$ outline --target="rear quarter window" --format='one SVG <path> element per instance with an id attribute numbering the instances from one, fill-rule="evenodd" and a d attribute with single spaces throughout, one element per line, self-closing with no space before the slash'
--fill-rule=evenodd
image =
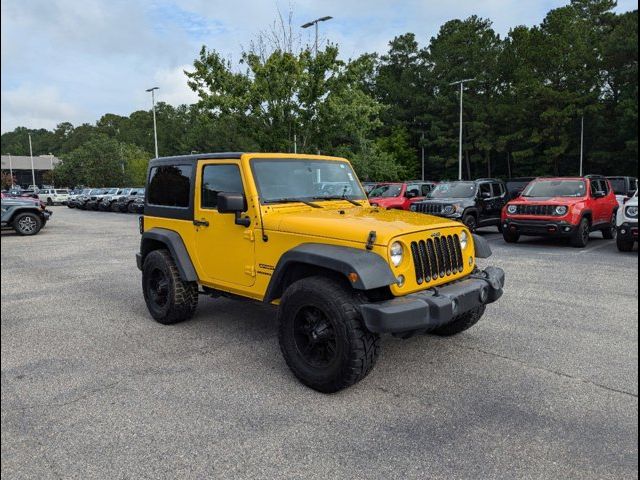
<path id="1" fill-rule="evenodd" d="M 152 167 L 149 174 L 147 202 L 151 205 L 185 208 L 189 207 L 192 172 L 192 165 L 169 165 L 167 166 Z"/>

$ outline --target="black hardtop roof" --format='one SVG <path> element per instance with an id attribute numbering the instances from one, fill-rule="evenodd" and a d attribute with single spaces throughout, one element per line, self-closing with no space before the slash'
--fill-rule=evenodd
<path id="1" fill-rule="evenodd" d="M 188 164 L 195 164 L 197 161 L 207 159 L 238 159 L 242 157 L 243 152 L 216 152 L 214 153 L 204 153 L 176 156 L 155 158 L 150 161 L 150 166 L 179 164 L 183 165 Z"/>

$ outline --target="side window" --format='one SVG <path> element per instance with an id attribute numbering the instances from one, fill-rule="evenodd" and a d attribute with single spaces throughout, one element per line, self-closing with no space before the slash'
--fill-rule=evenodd
<path id="1" fill-rule="evenodd" d="M 178 207 L 184 208 L 189 207 L 192 166 L 188 165 L 170 165 L 166 166 L 153 167 L 150 172 L 148 184 L 148 203 L 152 205 Z"/>
<path id="2" fill-rule="evenodd" d="M 211 165 L 205 165 L 203 169 L 202 180 L 201 203 L 202 208 L 217 208 L 217 198 L 219 192 L 236 193 L 243 193 L 244 190 L 238 165 L 224 164 L 219 165 L 213 164 Z"/>
<path id="3" fill-rule="evenodd" d="M 491 184 L 492 186 L 493 197 L 498 197 L 502 196 L 504 192 L 504 188 L 502 184 L 496 182 Z"/>
<path id="4" fill-rule="evenodd" d="M 432 189 L 432 185 L 430 184 L 423 184 L 421 187 L 421 195 L 423 196 L 427 196 L 430 192 Z"/>
<path id="5" fill-rule="evenodd" d="M 420 189 L 419 185 L 408 185 L 407 188 L 407 193 L 409 192 L 413 192 L 416 196 L 420 195 Z"/>
<path id="6" fill-rule="evenodd" d="M 493 195 L 491 189 L 491 185 L 488 183 L 482 183 L 479 190 L 481 199 L 482 198 L 486 198 L 494 196 Z"/>
<path id="7" fill-rule="evenodd" d="M 630 182 L 630 192 L 631 194 L 638 190 L 638 180 L 636 179 L 631 179 Z"/>
<path id="8" fill-rule="evenodd" d="M 601 180 L 601 190 L 605 192 L 605 194 L 608 194 L 610 190 L 609 185 L 609 181 L 607 180 Z"/>

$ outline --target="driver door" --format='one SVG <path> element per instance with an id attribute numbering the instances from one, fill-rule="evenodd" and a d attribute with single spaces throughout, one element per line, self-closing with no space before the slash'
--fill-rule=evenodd
<path id="1" fill-rule="evenodd" d="M 194 202 L 194 244 L 202 280 L 209 283 L 222 283 L 241 286 L 252 286 L 255 281 L 254 239 L 252 230 L 236 224 L 234 214 L 222 214 L 217 211 L 217 197 L 219 192 L 246 193 L 239 162 L 231 160 L 211 160 L 199 162 L 195 185 L 196 191 Z"/>

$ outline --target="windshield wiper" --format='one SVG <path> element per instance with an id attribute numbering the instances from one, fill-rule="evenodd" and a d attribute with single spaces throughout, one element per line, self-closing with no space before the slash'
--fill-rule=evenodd
<path id="1" fill-rule="evenodd" d="M 317 197 L 312 197 L 313 200 L 345 200 L 355 206 L 362 206 L 360 203 L 354 200 L 347 196 L 315 196 Z"/>
<path id="2" fill-rule="evenodd" d="M 321 206 L 315 203 L 303 199 L 288 197 L 283 198 L 265 200 L 263 203 L 265 204 L 284 203 L 302 203 L 309 206 L 313 208 L 322 208 Z"/>

